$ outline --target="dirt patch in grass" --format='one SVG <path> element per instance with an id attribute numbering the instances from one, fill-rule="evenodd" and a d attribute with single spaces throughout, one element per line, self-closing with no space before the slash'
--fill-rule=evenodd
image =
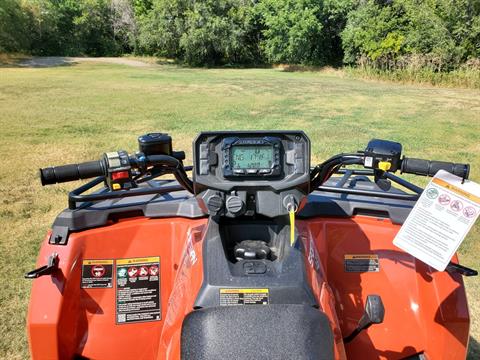
<path id="1" fill-rule="evenodd" d="M 84 62 L 103 63 L 123 65 L 137 67 L 148 67 L 153 65 L 151 64 L 134 58 L 112 57 L 63 57 L 54 56 L 50 57 L 34 57 L 26 59 L 17 59 L 15 65 L 20 67 L 35 68 L 55 67 L 62 66 L 70 66 Z"/>

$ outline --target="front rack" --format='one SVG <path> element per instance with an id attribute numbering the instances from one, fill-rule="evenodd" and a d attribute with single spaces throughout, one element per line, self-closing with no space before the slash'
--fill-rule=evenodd
<path id="1" fill-rule="evenodd" d="M 366 170 L 340 169 L 336 174 L 343 174 L 342 178 L 337 182 L 335 186 L 330 186 L 324 185 L 320 186 L 315 190 L 336 193 L 340 193 L 365 196 L 373 196 L 383 198 L 403 200 L 416 201 L 423 191 L 423 189 L 405 180 L 390 173 L 384 173 L 385 178 L 394 182 L 415 193 L 413 194 L 403 193 L 405 194 L 397 193 L 391 193 L 387 191 L 362 190 L 343 187 L 352 175 L 374 176 L 374 170 Z"/>
<path id="2" fill-rule="evenodd" d="M 341 169 L 335 173 L 343 175 L 339 181 L 333 186 L 323 185 L 314 190 L 326 192 L 365 196 L 372 196 L 382 198 L 417 201 L 423 189 L 401 178 L 389 173 L 384 173 L 385 178 L 413 192 L 413 194 L 409 193 L 395 193 L 386 191 L 368 190 L 363 190 L 343 187 L 352 176 L 374 176 L 374 170 L 352 169 Z M 77 203 L 91 203 L 105 200 L 146 195 L 163 194 L 185 190 L 182 186 L 178 185 L 163 186 L 143 188 L 137 188 L 112 192 L 108 191 L 106 187 L 99 192 L 91 194 L 82 194 L 105 181 L 105 177 L 101 176 L 91 181 L 70 192 L 68 198 L 68 205 L 70 210 L 74 210 L 78 207 Z M 193 167 L 185 167 L 185 171 L 191 171 Z M 166 180 L 167 184 L 176 180 Z"/>

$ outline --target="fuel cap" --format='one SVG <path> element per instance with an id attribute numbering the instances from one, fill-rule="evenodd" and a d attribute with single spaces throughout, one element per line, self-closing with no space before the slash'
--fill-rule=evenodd
<path id="1" fill-rule="evenodd" d="M 209 197 L 207 201 L 207 207 L 210 212 L 215 214 L 217 213 L 222 209 L 223 205 L 223 198 L 218 195 L 213 195 Z"/>
<path id="2" fill-rule="evenodd" d="M 244 209 L 244 202 L 237 196 L 231 196 L 227 199 L 226 204 L 226 209 L 232 214 L 236 216 L 242 214 Z"/>

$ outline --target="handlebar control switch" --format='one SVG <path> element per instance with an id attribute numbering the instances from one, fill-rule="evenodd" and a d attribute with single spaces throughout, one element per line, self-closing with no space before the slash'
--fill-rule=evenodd
<path id="1" fill-rule="evenodd" d="M 128 154 L 126 151 L 120 150 L 122 151 L 105 153 L 104 156 L 104 161 L 106 165 L 107 171 L 106 182 L 108 186 L 111 191 L 123 190 L 127 190 L 133 188 L 134 184 L 132 180 L 131 167 Z"/>
<path id="2" fill-rule="evenodd" d="M 368 144 L 364 152 L 364 167 L 369 168 L 378 169 L 384 171 L 394 172 L 400 169 L 401 161 L 402 145 L 399 143 L 386 140 L 372 139 Z"/>

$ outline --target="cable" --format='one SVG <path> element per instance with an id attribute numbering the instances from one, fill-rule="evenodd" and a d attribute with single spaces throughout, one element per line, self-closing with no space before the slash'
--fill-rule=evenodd
<path id="1" fill-rule="evenodd" d="M 313 191 L 327 181 L 341 166 L 346 165 L 359 164 L 363 164 L 363 157 L 360 152 L 355 154 L 343 154 L 337 155 L 318 165 L 312 170 L 311 175 L 311 191 Z"/>

